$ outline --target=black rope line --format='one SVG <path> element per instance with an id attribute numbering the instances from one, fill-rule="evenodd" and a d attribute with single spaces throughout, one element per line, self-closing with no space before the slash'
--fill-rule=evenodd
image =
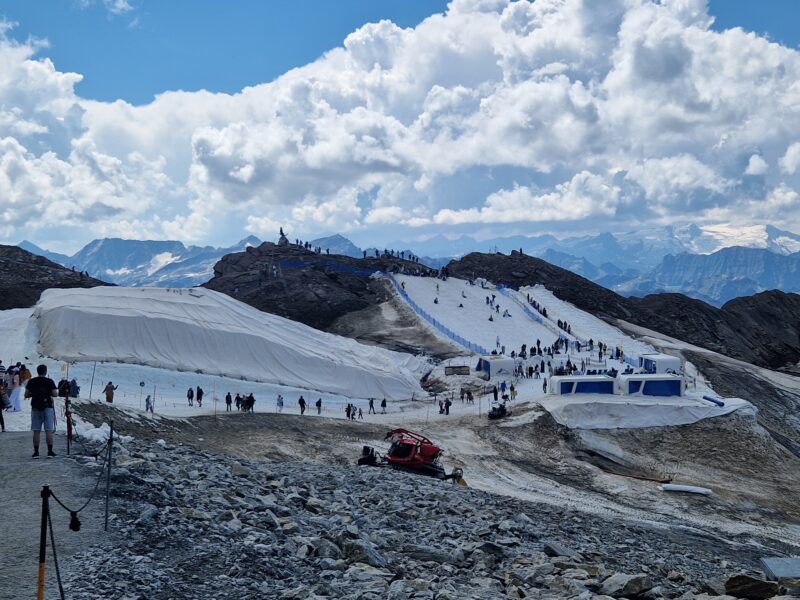
<path id="1" fill-rule="evenodd" d="M 61 578 L 57 554 L 56 545 L 54 537 L 51 514 L 48 510 L 47 517 L 49 530 L 54 563 L 61 600 L 65 600 L 65 594 Z"/>
<path id="2" fill-rule="evenodd" d="M 96 481 L 94 489 L 91 495 L 80 509 L 76 510 L 69 509 L 64 503 L 62 503 L 52 490 L 50 494 L 53 498 L 62 508 L 76 517 L 78 512 L 79 513 L 84 510 L 94 498 L 99 488 L 99 485 L 105 474 L 105 468 L 108 458 L 108 454 L 106 454 L 101 467 L 100 472 Z"/>

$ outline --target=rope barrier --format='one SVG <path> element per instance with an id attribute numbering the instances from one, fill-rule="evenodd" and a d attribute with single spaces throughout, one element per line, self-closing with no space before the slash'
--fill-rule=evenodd
<path id="1" fill-rule="evenodd" d="M 56 545 L 54 535 L 49 501 L 51 497 L 62 508 L 70 514 L 69 529 L 75 532 L 80 530 L 81 525 L 78 514 L 88 507 L 91 502 L 96 496 L 100 483 L 105 475 L 106 483 L 105 522 L 104 531 L 108 529 L 108 520 L 111 467 L 113 448 L 113 421 L 111 421 L 109 436 L 102 448 L 94 457 L 107 450 L 92 492 L 90 496 L 79 509 L 73 510 L 66 506 L 47 485 L 43 486 L 41 492 L 42 504 L 40 534 L 39 562 L 37 588 L 37 600 L 44 600 L 46 560 L 47 532 L 49 528 L 49 533 L 60 596 L 61 600 L 66 600 L 58 562 Z"/>

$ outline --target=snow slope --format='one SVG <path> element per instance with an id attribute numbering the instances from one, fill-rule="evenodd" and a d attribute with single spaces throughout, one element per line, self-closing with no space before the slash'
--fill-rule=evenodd
<path id="1" fill-rule="evenodd" d="M 401 275 L 396 275 L 395 280 L 404 284 L 406 293 L 421 307 L 446 327 L 469 341 L 489 349 L 495 349 L 498 338 L 501 346 L 505 346 L 507 353 L 520 350 L 521 345 L 534 346 L 538 338 L 543 346 L 550 346 L 558 337 L 556 330 L 540 324 L 525 314 L 521 307 L 494 289 L 484 289 L 477 285 L 470 285 L 467 281 L 450 277 L 445 281 L 436 279 Z M 500 306 L 500 313 L 486 304 L 486 297 L 494 294 Z M 501 317 L 506 308 L 512 317 Z M 493 321 L 488 320 L 491 314 Z M 438 297 L 438 303 L 433 302 Z"/>
<path id="2" fill-rule="evenodd" d="M 395 400 L 422 393 L 418 382 L 424 364 L 415 357 L 360 344 L 352 340 L 316 330 L 299 323 L 259 311 L 223 294 L 203 289 L 175 289 L 101 287 L 88 290 L 46 290 L 33 311 L 39 330 L 39 350 L 41 354 L 65 361 L 116 361 L 180 371 L 190 371 L 322 391 L 354 398 L 380 397 Z"/>

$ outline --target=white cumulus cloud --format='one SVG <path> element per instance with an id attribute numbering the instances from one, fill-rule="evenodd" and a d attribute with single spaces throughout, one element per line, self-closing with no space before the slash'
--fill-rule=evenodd
<path id="1" fill-rule="evenodd" d="M 15 211 L 22 205 L 43 230 L 57 222 L 88 224 L 84 241 L 106 232 L 228 244 L 246 231 L 273 239 L 281 225 L 305 239 L 320 233 L 371 230 L 376 240 L 448 230 L 492 232 L 514 223 L 602 229 L 699 218 L 705 221 L 732 218 L 790 225 L 800 217 L 793 195 L 800 186 L 800 52 L 739 29 L 713 31 L 705 0 L 610 0 L 602 2 L 579 0 L 456 0 L 444 15 L 434 15 L 410 29 L 386 21 L 364 25 L 319 59 L 270 81 L 234 93 L 165 91 L 146 105 L 85 100 L 74 93 L 81 74 L 61 72 L 47 56 L 46 44 L 12 41 L 7 24 L 0 28 L 0 217 L 0 234 L 10 242 L 29 235 Z M 132 4 L 124 0 L 104 1 L 110 12 L 128 12 Z"/>

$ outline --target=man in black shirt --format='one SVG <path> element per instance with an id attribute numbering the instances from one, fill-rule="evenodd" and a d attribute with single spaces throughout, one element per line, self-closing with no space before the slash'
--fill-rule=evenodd
<path id="1" fill-rule="evenodd" d="M 46 365 L 38 365 L 37 370 L 37 377 L 33 378 L 27 383 L 25 397 L 31 399 L 31 426 L 33 433 L 33 444 L 34 450 L 32 458 L 39 459 L 39 445 L 41 428 L 45 429 L 48 452 L 47 457 L 51 458 L 56 456 L 53 450 L 53 442 L 55 427 L 55 417 L 54 400 L 58 395 L 58 388 L 52 379 L 46 377 L 47 369 Z"/>

